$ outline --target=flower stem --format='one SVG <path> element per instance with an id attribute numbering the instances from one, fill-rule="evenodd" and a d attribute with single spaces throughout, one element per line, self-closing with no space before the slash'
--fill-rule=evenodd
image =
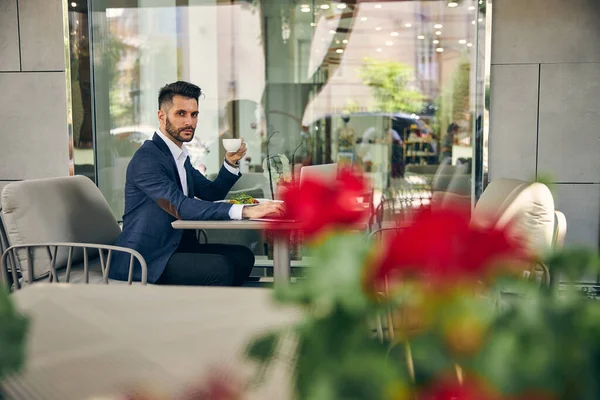
<path id="1" fill-rule="evenodd" d="M 455 364 L 455 369 L 458 381 L 461 386 L 463 383 L 463 371 L 461 367 L 457 364 Z"/>
<path id="2" fill-rule="evenodd" d="M 266 150 L 267 166 L 269 178 L 269 182 L 270 186 L 272 200 L 275 200 L 274 193 L 273 183 L 272 178 L 271 166 L 269 152 L 269 146 L 270 140 L 275 133 L 278 133 L 278 131 L 274 131 L 267 137 L 266 144 Z"/>
<path id="3" fill-rule="evenodd" d="M 414 385 L 415 381 L 414 360 L 413 361 L 412 353 L 409 341 L 407 339 L 405 342 L 405 351 L 406 361 L 411 381 Z"/>

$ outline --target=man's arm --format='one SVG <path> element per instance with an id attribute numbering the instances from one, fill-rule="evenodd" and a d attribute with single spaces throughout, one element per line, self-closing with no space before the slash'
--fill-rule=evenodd
<path id="1" fill-rule="evenodd" d="M 162 208 L 177 219 L 192 220 L 229 220 L 229 210 L 232 204 L 222 203 L 215 203 L 186 197 L 174 181 L 169 178 L 165 166 L 152 160 L 152 156 L 141 154 L 141 159 L 129 165 L 132 169 L 131 177 L 136 187 L 137 187 L 154 201 Z"/>
<path id="2" fill-rule="evenodd" d="M 237 181 L 241 175 L 236 175 L 229 171 L 223 166 L 221 168 L 218 175 L 213 182 L 211 181 L 190 165 L 192 172 L 193 178 L 194 192 L 195 196 L 203 200 L 210 201 L 223 200 L 231 188 Z"/>

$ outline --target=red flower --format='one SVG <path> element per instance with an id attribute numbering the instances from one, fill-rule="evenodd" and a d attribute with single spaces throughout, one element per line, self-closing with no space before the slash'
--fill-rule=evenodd
<path id="1" fill-rule="evenodd" d="M 368 210 L 358 202 L 358 198 L 364 196 L 367 191 L 367 187 L 363 179 L 349 171 L 342 171 L 334 184 L 328 183 L 313 179 L 308 179 L 298 186 L 288 186 L 282 195 L 286 206 L 286 213 L 285 218 L 294 220 L 298 222 L 297 229 L 301 230 L 308 237 L 313 237 L 327 229 L 350 227 L 354 226 L 366 218 Z"/>
<path id="2" fill-rule="evenodd" d="M 448 378 L 436 382 L 423 393 L 418 396 L 418 400 L 499 400 L 501 397 L 493 392 L 490 388 L 483 385 L 480 381 L 472 379 L 466 379 L 461 385 L 457 379 Z"/>
<path id="3" fill-rule="evenodd" d="M 237 378 L 224 370 L 212 371 L 209 376 L 202 382 L 196 385 L 192 385 L 176 398 L 178 400 L 241 400 L 243 397 L 243 386 Z"/>
<path id="4" fill-rule="evenodd" d="M 371 283 L 379 287 L 386 277 L 392 278 L 404 277 L 427 276 L 427 280 L 436 283 L 454 283 L 465 280 L 471 281 L 480 279 L 492 271 L 493 261 L 504 259 L 523 259 L 527 256 L 524 248 L 510 236 L 507 229 L 483 228 L 470 225 L 468 214 L 461 209 L 447 209 L 437 210 L 422 210 L 415 217 L 411 225 L 403 229 L 387 243 L 379 262 L 370 275 Z"/>

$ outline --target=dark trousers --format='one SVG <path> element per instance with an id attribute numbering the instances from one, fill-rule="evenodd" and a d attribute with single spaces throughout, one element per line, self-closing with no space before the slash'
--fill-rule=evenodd
<path id="1" fill-rule="evenodd" d="M 254 255 L 250 249 L 239 245 L 217 244 L 200 244 L 191 231 L 185 231 L 179 246 L 177 250 L 169 260 L 162 274 L 156 283 L 167 285 L 195 285 L 218 286 L 241 286 L 248 278 L 254 265 Z"/>

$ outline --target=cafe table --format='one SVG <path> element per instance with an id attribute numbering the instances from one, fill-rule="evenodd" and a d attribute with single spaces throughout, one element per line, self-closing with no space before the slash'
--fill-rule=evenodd
<path id="1" fill-rule="evenodd" d="M 250 219 L 246 220 L 222 220 L 218 221 L 208 220 L 197 221 L 185 220 L 177 220 L 172 223 L 172 227 L 176 229 L 190 229 L 194 230 L 209 229 L 219 229 L 236 230 L 240 229 L 253 230 L 263 230 L 280 231 L 274 236 L 273 251 L 273 273 L 275 285 L 279 285 L 289 283 L 291 274 L 290 243 L 289 232 L 298 228 L 298 224 L 292 221 L 263 219 Z"/>
<path id="2" fill-rule="evenodd" d="M 90 400 L 123 399 L 118 395 L 133 388 L 156 388 L 159 393 L 180 393 L 187 384 L 200 381 L 211 372 L 223 369 L 242 379 L 249 378 L 254 371 L 253 364 L 242 356 L 249 340 L 264 331 L 291 325 L 301 317 L 297 309 L 274 304 L 271 300 L 272 291 L 259 288 L 226 288 L 141 285 L 117 285 L 51 284 L 39 283 L 17 291 L 11 296 L 18 310 L 32 318 L 27 339 L 25 368 L 21 373 L 3 380 L 0 386 L 4 399 L 29 400 Z M 247 399 L 290 399 L 289 379 L 291 375 L 289 363 L 277 361 L 264 384 L 248 393 Z"/>

